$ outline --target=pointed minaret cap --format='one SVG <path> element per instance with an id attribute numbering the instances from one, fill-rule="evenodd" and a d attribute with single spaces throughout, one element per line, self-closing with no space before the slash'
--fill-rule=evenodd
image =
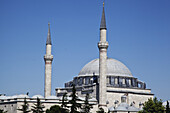
<path id="1" fill-rule="evenodd" d="M 48 34 L 47 38 L 46 45 L 52 45 L 51 40 L 50 25 L 49 21 L 48 23 Z"/>
<path id="2" fill-rule="evenodd" d="M 101 22 L 100 27 L 100 29 L 107 29 L 106 26 L 105 14 L 104 7 L 104 1 L 103 3 L 103 9 Z"/>

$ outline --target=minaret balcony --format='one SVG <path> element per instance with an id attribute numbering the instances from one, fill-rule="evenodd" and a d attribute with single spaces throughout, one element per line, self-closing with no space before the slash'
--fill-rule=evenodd
<path id="1" fill-rule="evenodd" d="M 98 48 L 101 49 L 107 49 L 109 44 L 108 44 L 107 40 L 106 42 L 101 42 L 101 40 L 98 44 Z"/>
<path id="2" fill-rule="evenodd" d="M 53 58 L 53 55 L 45 55 L 44 58 L 44 60 L 51 60 L 52 62 Z"/>

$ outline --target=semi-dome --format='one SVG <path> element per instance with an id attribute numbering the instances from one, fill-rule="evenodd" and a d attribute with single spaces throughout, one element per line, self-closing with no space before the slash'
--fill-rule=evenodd
<path id="1" fill-rule="evenodd" d="M 107 61 L 107 76 L 125 76 L 132 77 L 132 75 L 130 71 L 124 64 L 117 60 L 110 58 L 108 58 Z M 81 76 L 93 76 L 93 74 L 98 75 L 99 75 L 99 59 L 95 59 L 85 65 L 81 70 L 78 75 Z"/>

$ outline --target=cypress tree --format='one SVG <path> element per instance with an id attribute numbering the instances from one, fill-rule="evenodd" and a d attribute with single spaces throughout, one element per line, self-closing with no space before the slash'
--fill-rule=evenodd
<path id="1" fill-rule="evenodd" d="M 37 96 L 37 102 L 38 103 L 34 104 L 34 107 L 33 105 L 31 110 L 34 112 L 32 113 L 43 113 L 44 112 L 43 109 L 44 107 L 45 109 L 44 104 L 43 106 L 39 98 Z"/>
<path id="2" fill-rule="evenodd" d="M 69 96 L 72 98 L 69 102 L 71 105 L 71 109 L 70 113 L 80 113 L 80 112 L 76 110 L 80 108 L 81 108 L 81 104 L 76 102 L 78 101 L 78 96 L 76 94 L 76 89 L 74 84 L 73 83 L 72 94 Z"/>
<path id="3" fill-rule="evenodd" d="M 169 102 L 167 101 L 166 109 L 166 113 L 170 113 L 170 111 Z"/>
<path id="4" fill-rule="evenodd" d="M 149 98 L 151 99 L 147 99 L 149 100 L 145 102 L 143 108 L 143 110 L 141 111 L 138 112 L 140 113 L 164 113 L 164 109 L 165 109 L 163 105 L 162 106 L 162 101 L 161 100 L 157 100 L 156 96 L 154 99 Z"/>
<path id="5" fill-rule="evenodd" d="M 16 109 L 23 112 L 24 113 L 29 113 L 31 111 L 29 110 L 28 109 L 28 101 L 27 103 L 26 98 L 24 98 L 24 104 L 23 104 L 21 109 Z"/>
<path id="6" fill-rule="evenodd" d="M 89 94 L 87 92 L 86 97 L 84 103 L 83 110 L 82 108 L 82 113 L 89 113 L 91 108 L 93 108 L 92 105 L 89 104 Z"/>
<path id="7" fill-rule="evenodd" d="M 64 108 L 68 107 L 67 104 L 68 104 L 67 100 L 68 102 L 67 97 L 67 93 L 64 93 L 63 97 L 62 98 L 62 103 L 61 107 Z"/>

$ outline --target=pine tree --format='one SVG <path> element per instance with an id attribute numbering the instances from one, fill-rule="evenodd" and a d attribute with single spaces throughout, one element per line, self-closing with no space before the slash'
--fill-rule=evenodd
<path id="1" fill-rule="evenodd" d="M 32 113 L 43 113 L 44 111 L 43 112 L 44 104 L 43 106 L 39 98 L 37 96 L 37 102 L 38 103 L 34 104 L 34 107 L 33 105 L 31 110 L 34 112 Z"/>
<path id="2" fill-rule="evenodd" d="M 169 102 L 167 101 L 166 109 L 166 113 L 170 113 L 170 111 Z"/>
<path id="3" fill-rule="evenodd" d="M 23 104 L 21 109 L 16 109 L 23 112 L 24 113 L 29 113 L 31 111 L 29 110 L 28 109 L 28 105 L 29 107 L 27 100 L 26 102 L 26 98 L 24 98 L 24 104 Z"/>
<path id="4" fill-rule="evenodd" d="M 76 102 L 78 101 L 78 96 L 76 94 L 76 89 L 74 84 L 73 83 L 72 94 L 69 96 L 72 98 L 69 102 L 71 105 L 71 109 L 70 113 L 81 113 L 76 110 L 79 108 L 81 108 L 81 104 Z"/>
<path id="5" fill-rule="evenodd" d="M 83 110 L 82 108 L 82 113 L 89 113 L 91 108 L 93 108 L 92 105 L 89 104 L 89 94 L 87 92 L 86 97 L 84 103 Z"/>
<path id="6" fill-rule="evenodd" d="M 67 93 L 64 93 L 63 97 L 62 98 L 62 103 L 61 107 L 64 108 L 66 108 L 68 103 L 67 100 L 68 102 L 67 97 Z"/>
<path id="7" fill-rule="evenodd" d="M 156 96 L 154 99 L 149 98 L 151 99 L 147 99 L 149 100 L 145 102 L 143 108 L 143 110 L 141 111 L 138 112 L 140 113 L 164 113 L 164 109 L 165 109 L 163 105 L 162 106 L 162 101 L 160 100 L 161 101 L 157 100 Z"/>

